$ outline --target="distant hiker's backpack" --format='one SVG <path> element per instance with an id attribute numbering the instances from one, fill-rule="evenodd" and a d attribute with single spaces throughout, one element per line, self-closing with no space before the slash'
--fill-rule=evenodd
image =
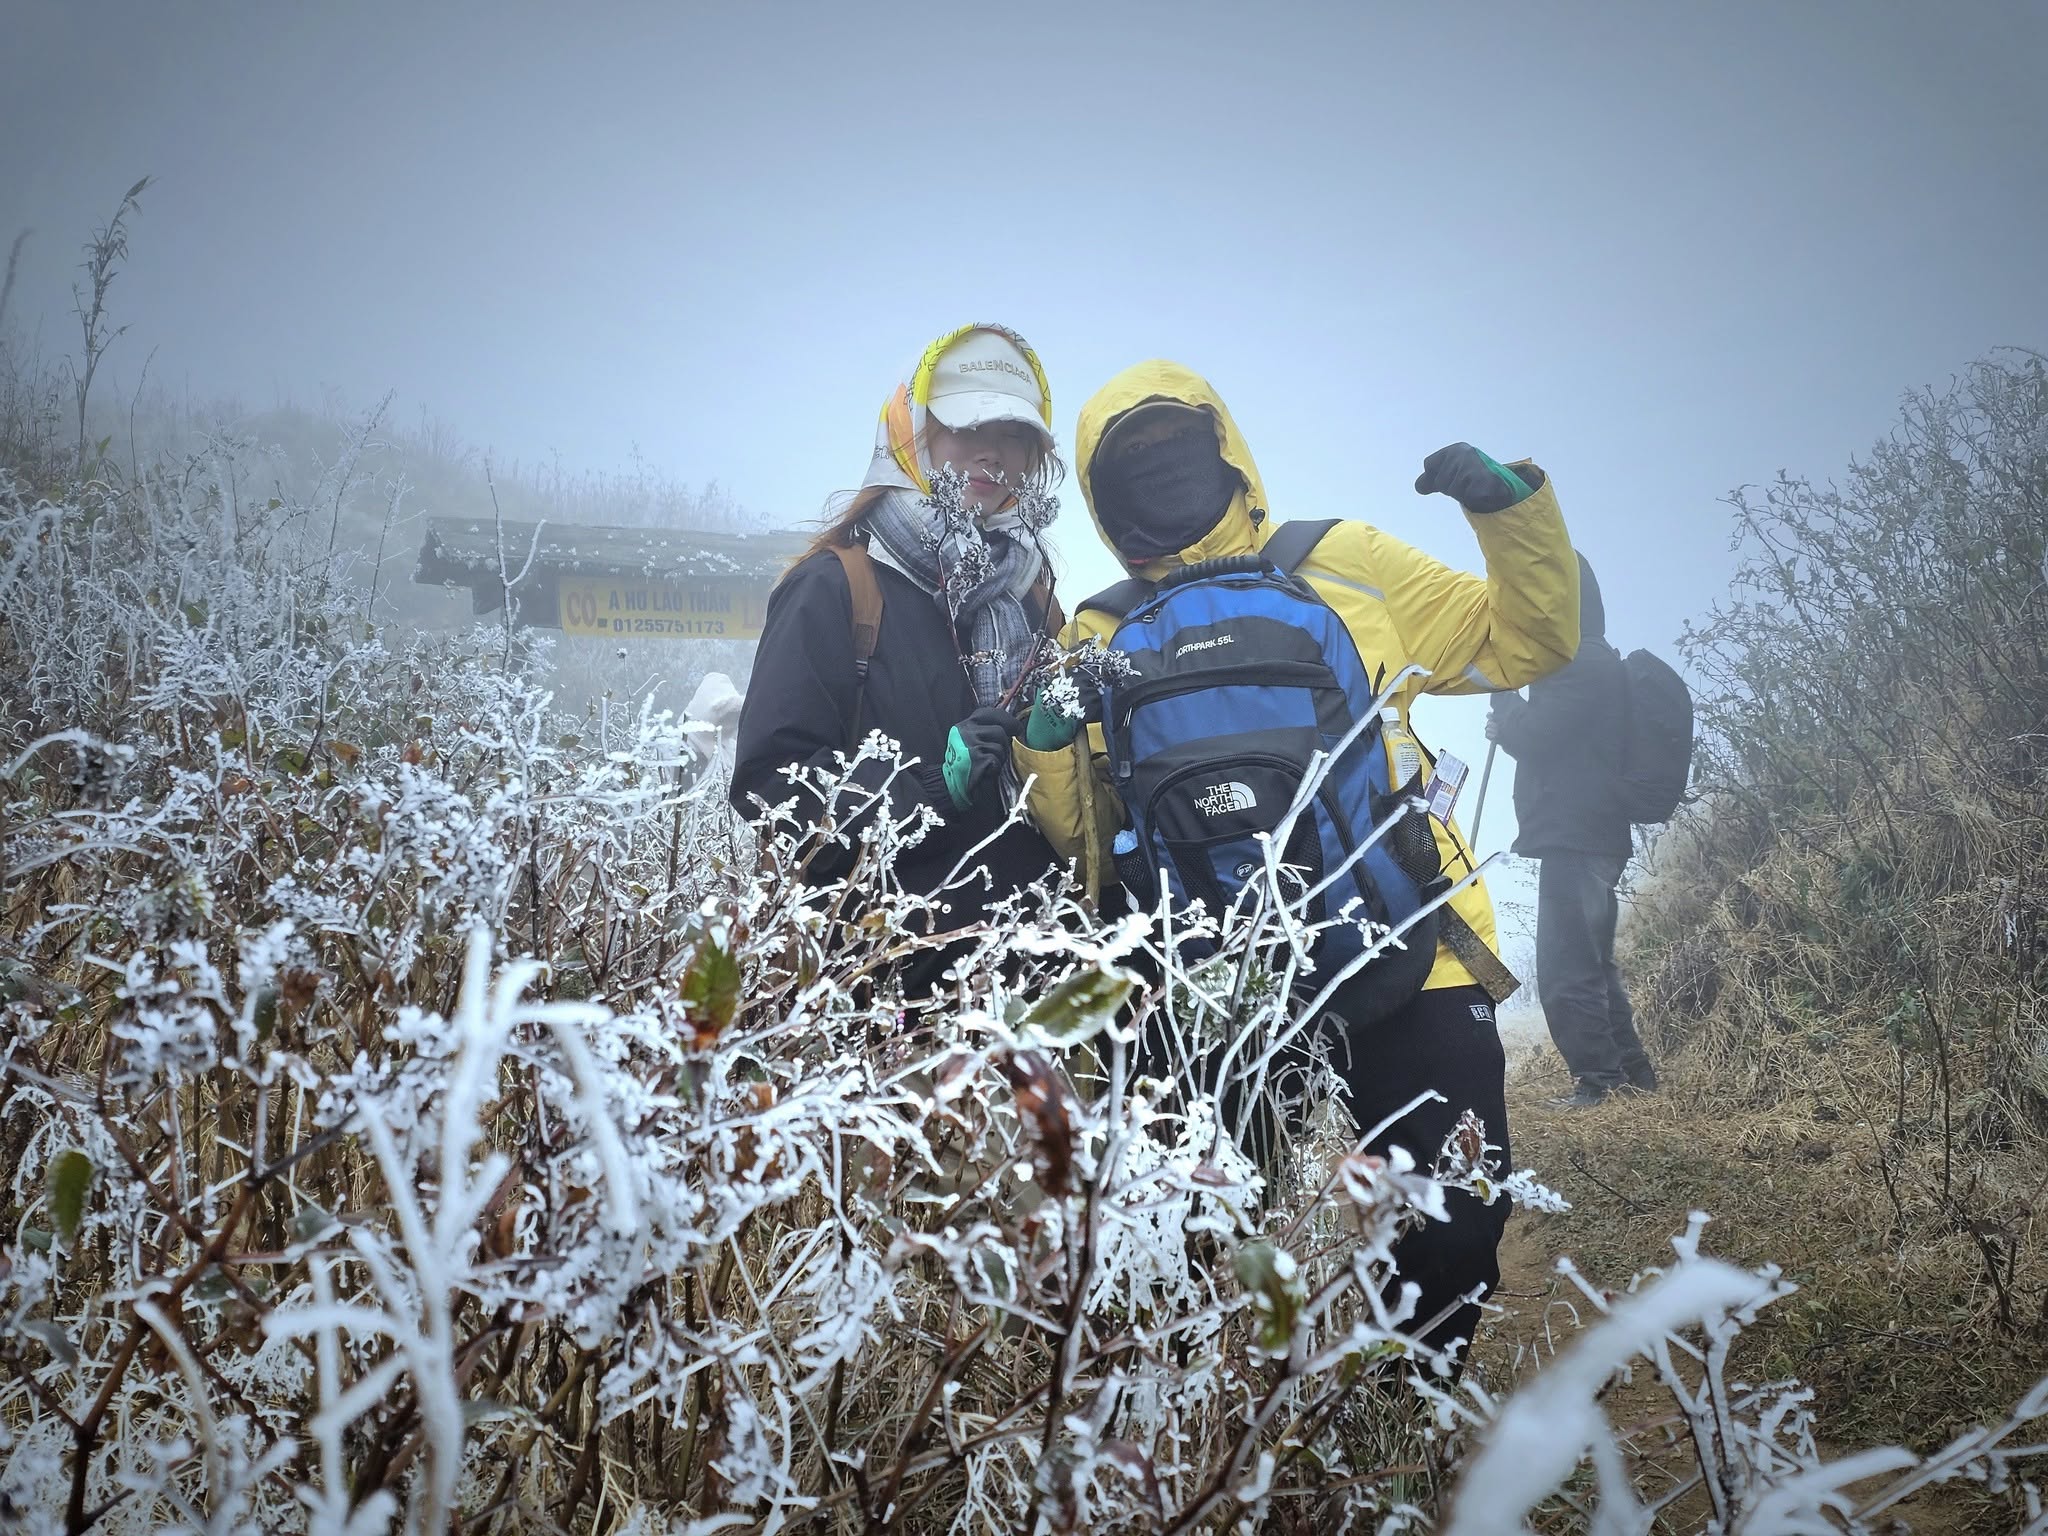
<path id="1" fill-rule="evenodd" d="M 1276 529 L 1261 554 L 1208 561 L 1173 573 L 1158 584 L 1128 580 L 1085 604 L 1121 619 L 1108 646 L 1129 658 L 1131 676 L 1105 685 L 1101 705 L 1109 764 L 1132 829 L 1118 838 L 1117 871 L 1141 903 L 1157 903 L 1161 872 L 1175 901 L 1201 898 L 1219 916 L 1265 865 L 1259 834 L 1276 834 L 1317 751 L 1330 752 L 1375 704 L 1376 685 L 1343 622 L 1294 571 L 1334 523 L 1289 522 Z M 1446 885 L 1427 815 L 1413 810 L 1306 904 L 1312 922 L 1345 912 L 1400 929 L 1405 948 L 1390 947 L 1366 966 L 1373 1017 L 1390 1011 L 1417 993 L 1434 963 L 1439 913 L 1415 916 Z M 1300 871 L 1289 893 L 1314 892 L 1392 816 L 1398 803 L 1379 720 L 1378 715 L 1336 762 L 1277 854 L 1280 863 Z M 1364 949 L 1358 927 L 1340 922 L 1323 931 L 1316 975 L 1325 979 Z"/>
<path id="2" fill-rule="evenodd" d="M 1679 674 L 1661 659 L 1640 648 L 1628 654 L 1623 663 L 1627 700 L 1619 789 L 1622 806 L 1632 824 L 1654 824 L 1668 821 L 1681 803 L 1688 785 L 1694 738 L 1694 710 L 1689 688 Z"/>

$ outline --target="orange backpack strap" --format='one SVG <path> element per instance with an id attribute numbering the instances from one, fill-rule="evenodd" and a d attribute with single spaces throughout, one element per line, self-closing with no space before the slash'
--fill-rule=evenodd
<path id="1" fill-rule="evenodd" d="M 1049 571 L 1042 571 L 1030 592 L 1030 600 L 1040 613 L 1040 629 L 1043 634 L 1057 639 L 1064 630 L 1067 620 L 1053 588 Z"/>
<path id="2" fill-rule="evenodd" d="M 873 560 L 863 544 L 832 544 L 827 547 L 840 563 L 848 584 L 851 601 L 851 629 L 856 687 L 855 704 L 852 722 L 853 744 L 856 748 L 864 734 L 865 692 L 870 662 L 878 644 L 884 597 L 875 574 Z"/>
<path id="3" fill-rule="evenodd" d="M 1042 629 L 1043 633 L 1056 639 L 1065 631 L 1067 618 L 1047 577 L 1041 577 L 1032 594 L 1043 614 Z"/>

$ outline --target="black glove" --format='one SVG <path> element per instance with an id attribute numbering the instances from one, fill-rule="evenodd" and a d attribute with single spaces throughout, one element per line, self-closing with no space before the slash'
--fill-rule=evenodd
<path id="1" fill-rule="evenodd" d="M 1014 714 L 998 706 L 983 706 L 950 729 L 942 767 L 942 779 L 955 806 L 965 811 L 972 803 L 981 787 L 998 773 L 1021 726 Z"/>
<path id="2" fill-rule="evenodd" d="M 1444 493 L 1452 497 L 1469 513 L 1489 513 L 1504 510 L 1524 500 L 1545 482 L 1542 470 L 1526 462 L 1510 469 L 1468 443 L 1458 442 L 1437 450 L 1425 458 L 1423 472 L 1414 483 L 1418 494 Z"/>

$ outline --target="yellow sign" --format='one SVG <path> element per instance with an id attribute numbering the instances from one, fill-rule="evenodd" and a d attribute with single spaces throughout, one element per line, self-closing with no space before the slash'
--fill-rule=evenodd
<path id="1" fill-rule="evenodd" d="M 713 578 L 695 582 L 648 581 L 563 577 L 558 583 L 559 623 L 565 634 L 619 638 L 755 639 L 761 635 L 769 588 Z"/>

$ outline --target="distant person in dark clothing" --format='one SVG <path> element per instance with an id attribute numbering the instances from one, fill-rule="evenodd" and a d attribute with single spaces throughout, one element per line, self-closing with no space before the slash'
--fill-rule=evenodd
<path id="1" fill-rule="evenodd" d="M 1655 1091 L 1658 1079 L 1637 1035 L 1630 1003 L 1614 958 L 1618 911 L 1616 889 L 1632 850 L 1631 824 L 1618 794 L 1627 705 L 1623 660 L 1604 637 L 1604 607 L 1593 571 L 1579 556 L 1581 640 L 1575 660 L 1529 687 L 1526 701 L 1517 692 L 1494 693 L 1485 734 L 1517 761 L 1513 798 L 1520 830 L 1513 851 L 1540 862 L 1537 926 L 1537 987 L 1549 1031 L 1576 1083 L 1570 1104 L 1590 1107 L 1618 1090 Z"/>

